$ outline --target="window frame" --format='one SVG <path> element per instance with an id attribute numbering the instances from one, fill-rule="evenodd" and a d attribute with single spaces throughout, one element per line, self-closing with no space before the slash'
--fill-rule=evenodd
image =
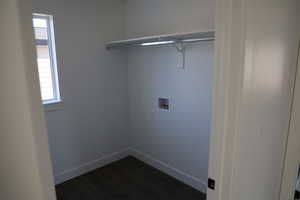
<path id="1" fill-rule="evenodd" d="M 52 80 L 53 94 L 54 98 L 46 100 L 41 99 L 43 104 L 46 105 L 60 103 L 62 102 L 61 94 L 60 89 L 59 77 L 57 63 L 56 49 L 55 42 L 54 29 L 53 16 L 48 14 L 45 14 L 33 13 L 33 19 L 42 19 L 46 20 L 47 26 L 47 31 L 48 39 L 46 40 L 48 45 L 50 62 L 51 76 Z M 40 43 L 38 42 L 42 42 L 45 40 L 39 40 L 34 37 L 35 43 L 35 47 Z M 33 29 L 35 28 L 33 24 Z"/>

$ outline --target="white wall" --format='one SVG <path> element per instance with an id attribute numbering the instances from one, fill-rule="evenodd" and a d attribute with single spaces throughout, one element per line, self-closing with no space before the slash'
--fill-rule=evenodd
<path id="1" fill-rule="evenodd" d="M 52 171 L 51 167 L 46 126 L 42 111 L 42 107 L 39 103 L 41 98 L 39 94 L 37 66 L 34 53 L 31 23 L 31 6 L 30 2 L 11 0 L 2 0 L 0 3 L 0 22 L 1 26 L 0 33 L 0 89 L 1 93 L 0 116 L 0 158 L 1 162 L 0 173 L 0 199 L 11 200 L 56 200 L 55 196 Z"/>
<path id="2" fill-rule="evenodd" d="M 138 37 L 151 35 L 155 35 L 175 33 L 180 33 L 198 31 L 205 31 L 214 29 L 215 0 L 145 0 L 126 0 L 127 18 L 126 29 L 127 37 Z"/>
<path id="3" fill-rule="evenodd" d="M 124 31 L 124 2 L 120 0 L 50 0 L 33 0 L 34 12 L 54 15 L 54 24 L 61 92 L 63 99 L 63 104 L 54 106 L 59 109 L 46 113 L 52 157 L 57 183 L 88 169 L 96 163 L 101 162 L 101 157 L 106 159 L 113 153 L 121 151 L 128 147 L 127 126 L 127 79 L 126 56 L 124 52 L 118 51 L 106 51 L 105 44 L 110 40 L 122 38 Z"/>
<path id="4" fill-rule="evenodd" d="M 207 179 L 211 108 L 212 77 L 213 67 L 213 42 L 205 42 L 187 48 L 186 56 L 186 69 L 181 68 L 181 57 L 174 47 L 159 47 L 137 48 L 130 49 L 128 54 L 130 113 L 130 119 L 131 147 L 136 150 L 135 155 L 173 175 L 185 182 L 205 192 L 205 184 Z M 162 1 L 152 0 L 127 0 L 127 33 L 128 37 L 184 32 L 203 31 L 212 30 L 214 26 L 214 1 L 196 0 L 182 1 L 166 0 Z M 158 109 L 158 97 L 165 97 L 170 99 L 170 111 L 163 111 Z"/>

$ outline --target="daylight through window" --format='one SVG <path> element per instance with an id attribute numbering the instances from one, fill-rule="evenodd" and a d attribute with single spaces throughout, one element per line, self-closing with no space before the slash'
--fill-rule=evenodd
<path id="1" fill-rule="evenodd" d="M 58 76 L 57 69 L 56 57 L 54 37 L 53 24 L 53 19 L 51 15 L 47 15 L 33 14 L 33 25 L 35 37 L 36 46 L 37 54 L 37 59 L 39 76 L 41 92 L 42 100 L 44 104 L 56 103 L 61 101 L 59 90 Z"/>

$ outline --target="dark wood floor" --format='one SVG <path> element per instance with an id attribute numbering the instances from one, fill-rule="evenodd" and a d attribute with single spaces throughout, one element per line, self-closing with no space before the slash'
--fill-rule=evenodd
<path id="1" fill-rule="evenodd" d="M 198 191 L 155 169 L 132 157 L 129 157 L 106 166 L 61 184 L 56 187 L 57 195 L 58 200 L 204 200 L 206 199 L 205 195 Z"/>

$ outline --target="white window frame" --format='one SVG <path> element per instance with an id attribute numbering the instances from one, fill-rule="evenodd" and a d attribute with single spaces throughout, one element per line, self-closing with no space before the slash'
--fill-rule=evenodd
<path id="1" fill-rule="evenodd" d="M 53 16 L 51 15 L 42 14 L 34 13 L 33 16 L 34 19 L 45 19 L 47 22 L 47 30 L 48 38 L 47 42 L 49 50 L 50 64 L 52 81 L 53 85 L 53 92 L 54 98 L 52 99 L 46 100 L 42 100 L 43 105 L 54 104 L 62 102 L 61 94 L 60 93 L 58 73 L 57 61 L 56 52 L 55 42 L 54 29 Z M 36 38 L 35 41 L 37 41 Z"/>

